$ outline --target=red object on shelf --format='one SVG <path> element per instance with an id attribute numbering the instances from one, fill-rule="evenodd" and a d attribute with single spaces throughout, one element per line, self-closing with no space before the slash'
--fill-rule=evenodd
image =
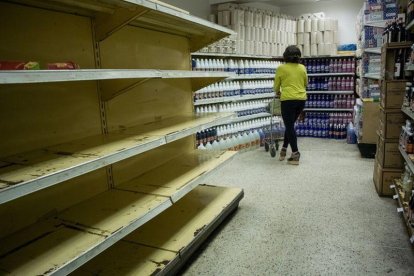
<path id="1" fill-rule="evenodd" d="M 35 70 L 39 69 L 39 63 L 37 62 L 33 62 L 13 61 L 0 61 L 0 70 Z"/>
<path id="2" fill-rule="evenodd" d="M 73 62 L 59 62 L 55 63 L 48 63 L 47 65 L 47 69 L 54 70 L 72 70 L 81 68 L 79 66 L 79 65 Z"/>

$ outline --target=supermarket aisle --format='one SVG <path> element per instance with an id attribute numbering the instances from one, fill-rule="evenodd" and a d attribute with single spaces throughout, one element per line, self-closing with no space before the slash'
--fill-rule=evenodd
<path id="1" fill-rule="evenodd" d="M 414 255 L 401 219 L 396 212 L 396 203 L 391 199 L 377 197 L 372 180 L 373 160 L 361 159 L 356 146 L 333 140 L 303 139 L 298 142 L 302 154 L 301 165 L 297 167 L 288 165 L 270 157 L 263 149 L 242 154 L 209 178 L 208 183 L 242 187 L 245 191 L 245 197 L 241 202 L 239 210 L 217 234 L 205 244 L 199 254 L 185 270 L 183 275 L 314 275 L 319 274 L 354 275 L 376 274 L 405 275 L 414 275 Z"/>

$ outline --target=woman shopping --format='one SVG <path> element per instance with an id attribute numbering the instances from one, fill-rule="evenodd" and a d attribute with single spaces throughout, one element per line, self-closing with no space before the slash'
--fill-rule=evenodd
<path id="1" fill-rule="evenodd" d="M 306 91 L 306 87 L 308 83 L 307 73 L 304 65 L 300 64 L 301 52 L 297 46 L 288 46 L 283 54 L 284 62 L 286 63 L 278 67 L 274 81 L 274 90 L 280 98 L 281 104 L 281 111 L 286 130 L 285 129 L 283 146 L 280 152 L 280 156 L 279 160 L 283 161 L 285 159 L 288 146 L 289 144 L 291 146 L 292 154 L 287 160 L 288 164 L 299 165 L 300 153 L 298 149 L 296 132 L 294 126 L 296 121 L 303 110 L 307 99 Z"/>

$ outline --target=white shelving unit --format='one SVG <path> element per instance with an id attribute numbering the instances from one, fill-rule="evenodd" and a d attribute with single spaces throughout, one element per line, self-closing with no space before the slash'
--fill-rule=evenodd
<path id="1" fill-rule="evenodd" d="M 269 113 L 264 112 L 262 113 L 261 113 L 250 115 L 239 117 L 237 117 L 232 120 L 231 119 L 231 123 L 236 123 L 244 121 L 256 119 L 265 117 L 269 117 L 272 115 Z"/>
<path id="2" fill-rule="evenodd" d="M 376 21 L 367 21 L 363 24 L 366 26 L 377 27 L 381 28 L 385 28 L 386 24 L 389 21 L 387 20 L 380 20 Z"/>
<path id="3" fill-rule="evenodd" d="M 414 26 L 414 20 L 412 20 L 408 25 L 407 23 L 406 30 L 411 30 Z"/>
<path id="4" fill-rule="evenodd" d="M 0 217 L 2 221 L 0 232 L 0 271 L 6 274 L 23 275 L 67 275 L 91 261 L 99 262 L 109 270 L 112 262 L 101 262 L 103 251 L 110 255 L 141 227 L 173 207 L 187 210 L 171 211 L 161 224 L 174 220 L 181 228 L 191 231 L 182 236 L 180 247 L 186 249 L 183 255 L 161 252 L 161 264 L 134 269 L 136 275 L 166 273 L 181 266 L 189 255 L 214 228 L 237 206 L 243 195 L 243 190 L 222 188 L 208 185 L 198 188 L 208 174 L 234 157 L 235 152 L 201 152 L 193 149 L 195 133 L 218 124 L 224 124 L 236 118 L 234 113 L 219 113 L 197 116 L 193 114 L 192 91 L 234 75 L 227 72 L 194 72 L 190 70 L 190 53 L 233 33 L 232 31 L 188 14 L 180 10 L 151 1 L 90 0 L 86 3 L 78 1 L 41 1 L 19 0 L 0 3 L 0 15 L 3 21 L 0 32 L 9 39 L 0 50 L 3 60 L 34 60 L 43 65 L 49 62 L 72 60 L 87 69 L 69 70 L 0 71 L 0 108 L 7 116 L 0 117 L 0 132 L 9 134 L 0 138 Z M 194 227 L 200 225 L 181 220 L 181 212 L 200 217 L 198 221 L 208 229 L 195 233 Z M 204 209 L 215 210 L 210 213 L 197 212 L 200 199 L 205 203 Z M 29 34 L 35 37 L 28 48 L 24 42 Z M 171 228 L 168 234 L 183 234 L 176 228 Z M 152 263 L 146 255 L 140 263 Z M 176 207 L 178 200 L 187 204 Z M 134 265 L 136 260 L 129 259 L 129 265 Z"/>
<path id="5" fill-rule="evenodd" d="M 362 76 L 365 78 L 377 80 L 380 80 L 381 78 L 381 77 L 379 73 L 366 73 Z"/>
<path id="6" fill-rule="evenodd" d="M 402 112 L 412 119 L 413 121 L 414 119 L 414 112 L 412 111 L 407 107 L 403 106 L 401 110 L 402 110 Z"/>
<path id="7" fill-rule="evenodd" d="M 192 53 L 192 56 L 207 57 L 218 57 L 237 58 L 257 59 L 283 59 L 283 57 L 273 56 L 252 55 L 244 55 L 236 54 L 216 53 L 209 53 L 199 52 L 196 52 Z"/>
<path id="8" fill-rule="evenodd" d="M 264 94 L 246 95 L 234 97 L 221 97 L 208 99 L 198 100 L 194 102 L 195 106 L 212 104 L 221 103 L 236 102 L 249 100 L 264 99 L 270 98 L 274 97 L 274 93 L 262 93 Z"/>
<path id="9" fill-rule="evenodd" d="M 308 77 L 324 77 L 341 76 L 353 76 L 356 74 L 354 73 L 312 73 L 308 74 Z"/>
<path id="10" fill-rule="evenodd" d="M 274 97 L 274 93 L 263 93 L 265 94 L 247 95 L 232 97 L 220 97 L 207 99 L 197 100 L 194 101 L 194 106 L 200 106 L 204 105 L 215 104 L 244 101 L 248 100 L 252 100 L 269 99 Z M 282 60 L 283 57 L 266 56 L 246 55 L 233 54 L 215 53 L 208 53 L 194 52 L 191 54 L 193 58 L 201 57 L 199 58 L 230 58 L 248 60 Z M 222 81 L 265 80 L 273 80 L 275 75 L 273 74 L 241 74 L 229 77 Z M 232 119 L 229 123 L 237 123 L 250 120 L 272 116 L 268 113 L 260 113 L 247 116 L 243 116 Z M 217 124 L 218 127 L 221 124 Z"/>
<path id="11" fill-rule="evenodd" d="M 350 95 L 354 94 L 354 91 L 327 91 L 323 90 L 321 91 L 307 91 L 307 94 L 326 94 L 343 95 Z"/>
<path id="12" fill-rule="evenodd" d="M 275 74 L 246 74 L 244 75 L 238 75 L 230 77 L 229 76 L 226 80 L 230 81 L 237 80 L 252 80 L 269 79 L 274 79 Z"/>
<path id="13" fill-rule="evenodd" d="M 379 54 L 380 56 L 381 52 L 381 47 L 377 47 L 373 48 L 365 48 L 364 51 L 366 53 Z"/>
<path id="14" fill-rule="evenodd" d="M 353 109 L 339 108 L 305 108 L 304 111 L 308 111 L 325 112 L 353 112 Z"/>

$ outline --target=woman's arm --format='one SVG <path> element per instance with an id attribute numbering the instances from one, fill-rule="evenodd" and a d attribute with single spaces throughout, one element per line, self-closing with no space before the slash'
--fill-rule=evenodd
<path id="1" fill-rule="evenodd" d="M 274 90 L 276 94 L 276 96 L 280 98 L 281 94 L 280 88 L 281 84 L 280 67 L 276 72 L 274 80 Z"/>

